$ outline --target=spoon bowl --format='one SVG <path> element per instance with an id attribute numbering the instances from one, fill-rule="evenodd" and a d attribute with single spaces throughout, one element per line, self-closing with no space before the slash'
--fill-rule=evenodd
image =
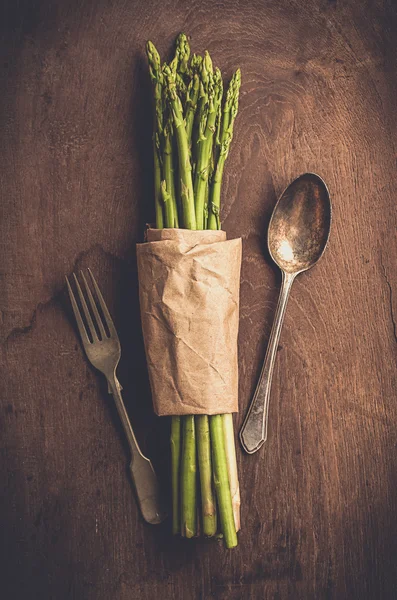
<path id="1" fill-rule="evenodd" d="M 271 256 L 275 263 L 285 272 L 297 274 L 310 268 L 320 259 L 324 251 L 329 237 L 331 220 L 331 204 L 328 190 L 323 180 L 317 175 L 310 173 L 306 173 L 294 180 L 282 194 L 275 207 L 269 224 L 268 235 L 268 245 Z"/>
<path id="2" fill-rule="evenodd" d="M 279 199 L 274 209 L 268 228 L 268 246 L 271 257 L 282 271 L 282 285 L 274 321 L 262 370 L 255 393 L 240 433 L 240 440 L 246 452 L 251 454 L 257 451 L 267 439 L 267 428 L 270 390 L 276 354 L 286 307 L 291 287 L 296 275 L 309 269 L 318 262 L 325 250 L 329 237 L 331 221 L 331 203 L 328 190 L 323 180 L 317 174 L 307 173 L 297 178 L 288 186 Z"/>

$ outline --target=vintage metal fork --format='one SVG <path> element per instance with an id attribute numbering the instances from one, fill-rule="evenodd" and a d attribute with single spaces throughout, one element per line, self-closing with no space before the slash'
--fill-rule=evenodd
<path id="1" fill-rule="evenodd" d="M 108 383 L 108 391 L 113 395 L 120 418 L 131 449 L 132 459 L 130 465 L 130 469 L 135 487 L 139 505 L 144 519 L 151 524 L 156 524 L 162 522 L 166 515 L 160 495 L 158 480 L 150 460 L 142 454 L 127 414 L 121 394 L 121 386 L 116 375 L 116 371 L 121 355 L 121 348 L 117 332 L 112 319 L 96 281 L 90 269 L 88 269 L 89 278 L 95 291 L 96 301 L 82 270 L 81 275 L 90 310 L 76 275 L 73 273 L 74 279 L 83 313 L 81 312 L 67 276 L 66 280 L 71 302 L 83 345 L 88 359 L 92 365 L 104 374 Z M 99 313 L 97 303 L 99 304 L 103 317 Z"/>

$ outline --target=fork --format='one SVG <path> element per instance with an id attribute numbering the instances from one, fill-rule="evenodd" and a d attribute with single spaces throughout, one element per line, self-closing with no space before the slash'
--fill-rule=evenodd
<path id="1" fill-rule="evenodd" d="M 151 462 L 141 451 L 132 428 L 121 394 L 121 386 L 116 375 L 116 371 L 121 355 L 121 348 L 117 332 L 110 314 L 96 281 L 90 269 L 88 269 L 89 278 L 95 291 L 96 301 L 85 276 L 82 270 L 81 275 L 90 310 L 76 275 L 73 275 L 83 313 L 80 309 L 67 276 L 66 281 L 73 310 L 87 358 L 93 366 L 105 375 L 108 385 L 108 392 L 112 394 L 131 450 L 131 461 L 129 466 L 135 488 L 139 506 L 145 521 L 154 524 L 162 522 L 166 516 L 161 499 L 158 481 Z M 97 303 L 99 304 L 103 317 L 99 313 Z"/>

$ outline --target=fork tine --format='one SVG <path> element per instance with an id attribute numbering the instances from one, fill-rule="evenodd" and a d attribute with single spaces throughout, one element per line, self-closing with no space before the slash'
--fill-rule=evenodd
<path id="1" fill-rule="evenodd" d="M 107 324 L 111 337 L 117 337 L 117 333 L 113 321 L 106 304 L 97 283 L 92 272 L 90 268 L 87 269 L 89 273 L 99 302 Z"/>
<path id="2" fill-rule="evenodd" d="M 95 328 L 90 314 L 81 288 L 75 273 L 73 273 L 74 278 L 76 285 L 78 293 L 83 309 L 88 324 L 88 328 L 94 341 L 99 339 Z"/>
<path id="3" fill-rule="evenodd" d="M 91 343 L 88 337 L 88 335 L 81 316 L 75 297 L 69 282 L 68 278 L 65 276 L 66 281 L 71 302 L 73 310 L 76 320 L 77 324 L 82 340 L 83 344 Z"/>
<path id="4" fill-rule="evenodd" d="M 85 286 L 89 301 L 92 310 L 95 316 L 97 324 L 101 333 L 102 339 L 106 339 L 108 337 L 103 324 L 102 319 L 97 308 L 97 306 L 84 274 L 81 270 L 81 275 Z"/>

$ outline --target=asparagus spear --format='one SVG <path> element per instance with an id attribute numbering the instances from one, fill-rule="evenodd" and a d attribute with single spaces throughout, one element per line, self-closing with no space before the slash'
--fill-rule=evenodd
<path id="1" fill-rule="evenodd" d="M 161 179 L 161 169 L 160 162 L 156 145 L 155 141 L 153 141 L 154 163 L 154 184 L 155 206 L 155 210 L 156 228 L 161 230 L 164 226 L 163 207 L 162 202 Z"/>
<path id="2" fill-rule="evenodd" d="M 216 129 L 216 123 L 218 112 L 218 107 L 221 101 L 223 89 L 221 73 L 219 69 L 216 69 L 214 74 L 209 73 L 208 96 L 208 109 L 203 115 L 205 118 L 205 127 L 203 127 L 203 134 L 198 143 L 198 150 L 197 163 L 195 172 L 194 191 L 197 229 L 204 229 L 206 217 L 206 198 L 211 164 L 213 140 Z"/>
<path id="3" fill-rule="evenodd" d="M 224 166 L 228 155 L 233 133 L 234 122 L 238 109 L 238 100 L 241 81 L 241 73 L 239 68 L 233 76 L 229 86 L 223 110 L 222 118 L 218 114 L 217 133 L 215 143 L 215 158 L 216 164 L 209 192 L 209 215 L 207 225 L 207 229 L 220 229 L 220 194 Z M 233 518 L 236 531 L 240 530 L 240 494 L 237 470 L 234 439 L 234 431 L 232 415 L 225 414 L 220 416 L 222 420 L 225 446 L 226 462 L 232 504 Z M 220 104 L 217 109 L 220 110 Z"/>
<path id="4" fill-rule="evenodd" d="M 192 76 L 187 90 L 187 94 L 185 114 L 185 124 L 189 147 L 191 147 L 192 141 L 192 134 L 194 119 L 197 107 L 200 88 L 200 83 L 199 72 L 202 61 L 202 57 L 193 55 L 191 63 L 191 68 Z"/>
<path id="5" fill-rule="evenodd" d="M 162 196 L 165 206 L 165 227 L 178 227 L 178 216 L 175 192 L 173 163 L 172 134 L 171 120 L 170 119 L 164 130 L 164 174 L 165 178 L 161 183 Z M 180 416 L 173 416 L 171 420 L 171 452 L 172 470 L 171 474 L 172 486 L 172 529 L 174 535 L 180 532 L 179 492 L 180 479 L 179 475 L 180 457 L 181 433 Z M 156 218 L 156 227 L 158 227 L 157 222 Z"/>
<path id="6" fill-rule="evenodd" d="M 162 133 L 163 117 L 163 99 L 162 92 L 164 81 L 162 72 L 160 56 L 156 48 L 152 42 L 148 41 L 146 46 L 146 50 L 149 66 L 149 72 L 154 89 L 154 99 L 155 121 L 156 133 L 160 134 Z"/>
<path id="7" fill-rule="evenodd" d="M 161 138 L 163 130 L 163 78 L 161 70 L 161 63 L 159 54 L 152 41 L 147 41 L 146 50 L 148 59 L 150 76 L 153 84 L 154 92 L 153 144 L 154 158 L 154 176 L 156 227 L 160 229 L 164 226 L 163 208 L 162 204 L 161 177 L 161 157 L 162 153 L 161 144 Z"/>
<path id="8" fill-rule="evenodd" d="M 226 458 L 231 497 L 236 531 L 240 531 L 240 492 L 237 467 L 234 434 L 233 418 L 232 414 L 223 414 L 222 417 L 224 435 Z"/>
<path id="9" fill-rule="evenodd" d="M 188 62 L 190 54 L 190 48 L 185 34 L 180 34 L 177 40 L 175 57 L 170 66 L 165 66 L 164 71 L 167 87 L 168 98 L 171 111 L 178 152 L 179 177 L 180 181 L 179 187 L 182 211 L 183 226 L 189 229 L 196 229 L 194 207 L 193 188 L 189 150 L 189 144 L 183 119 L 183 110 L 179 94 L 185 99 L 187 92 L 183 77 L 188 74 Z M 181 496 L 181 534 L 189 538 L 196 534 L 197 520 L 197 504 L 195 475 L 196 471 L 196 445 L 195 438 L 194 417 L 185 415 L 182 419 L 182 437 L 183 441 L 180 474 Z M 179 517 L 178 512 L 174 517 L 175 528 Z M 175 483 L 172 488 L 176 489 L 177 485 Z"/>
<path id="10" fill-rule="evenodd" d="M 190 55 L 190 47 L 186 34 L 180 33 L 176 41 L 175 55 L 170 64 L 170 67 L 175 76 L 176 87 L 178 95 L 182 103 L 185 104 L 187 99 L 187 89 L 190 79 L 189 61 Z"/>
<path id="11" fill-rule="evenodd" d="M 171 423 L 171 436 L 170 440 L 171 444 L 172 481 L 172 528 L 173 534 L 178 534 L 180 531 L 179 502 L 180 498 L 179 488 L 180 478 L 180 466 L 181 444 L 181 418 L 178 416 L 173 416 Z"/>
<path id="12" fill-rule="evenodd" d="M 182 441 L 181 472 L 181 532 L 184 537 L 191 538 L 196 534 L 197 522 L 196 474 L 196 449 L 195 426 L 194 415 L 182 416 Z"/>
<path id="13" fill-rule="evenodd" d="M 221 185 L 224 167 L 228 154 L 233 135 L 233 128 L 238 109 L 238 105 L 239 91 L 241 83 L 241 72 L 239 68 L 232 77 L 226 96 L 226 100 L 224 105 L 220 130 L 219 149 L 219 156 L 216 164 L 210 191 L 208 229 L 220 229 L 220 201 Z"/>
<path id="14" fill-rule="evenodd" d="M 174 58 L 170 64 L 171 69 L 175 75 L 176 90 L 183 106 L 185 106 L 187 102 L 188 92 L 188 87 L 191 77 L 191 73 L 189 64 L 190 52 L 190 48 L 187 36 L 181 32 L 176 41 L 175 55 Z M 176 197 L 177 211 L 182 212 L 181 201 L 181 184 L 179 174 L 177 174 L 176 181 Z M 177 152 L 175 136 L 174 135 L 173 142 L 174 157 L 177 157 Z M 176 163 L 175 164 L 176 173 L 178 171 L 178 167 Z"/>
<path id="15" fill-rule="evenodd" d="M 213 68 L 211 59 L 209 53 L 206 51 L 199 67 L 199 85 L 198 104 L 193 125 L 192 138 L 192 150 L 193 172 L 195 174 L 198 158 L 200 151 L 200 144 L 204 139 L 204 135 L 208 110 L 208 97 L 209 77 L 213 72 Z"/>
<path id="16" fill-rule="evenodd" d="M 179 176 L 181 184 L 181 201 L 184 227 L 191 229 L 196 229 L 193 188 L 189 150 L 189 146 L 184 122 L 182 105 L 176 91 L 176 75 L 170 67 L 166 65 L 163 70 L 165 77 L 167 88 L 167 95 L 173 118 L 173 124 L 176 137 L 178 152 Z"/>
<path id="17" fill-rule="evenodd" d="M 173 158 L 172 135 L 172 123 L 170 118 L 164 128 L 163 161 L 164 179 L 161 184 L 162 188 L 162 195 L 165 207 L 165 226 L 169 228 L 179 227 L 175 190 Z"/>
<path id="18" fill-rule="evenodd" d="M 216 512 L 216 503 L 213 491 L 212 465 L 210 436 L 208 415 L 196 415 L 195 421 L 197 437 L 198 455 L 198 461 L 200 480 L 201 497 L 202 519 L 202 525 L 204 536 L 211 536 L 215 535 L 217 527 Z"/>
<path id="19" fill-rule="evenodd" d="M 226 547 L 231 548 L 237 546 L 237 537 L 232 504 L 228 474 L 224 437 L 223 424 L 221 415 L 213 415 L 209 417 L 213 462 L 214 480 L 219 512 L 222 532 L 224 536 Z"/>

